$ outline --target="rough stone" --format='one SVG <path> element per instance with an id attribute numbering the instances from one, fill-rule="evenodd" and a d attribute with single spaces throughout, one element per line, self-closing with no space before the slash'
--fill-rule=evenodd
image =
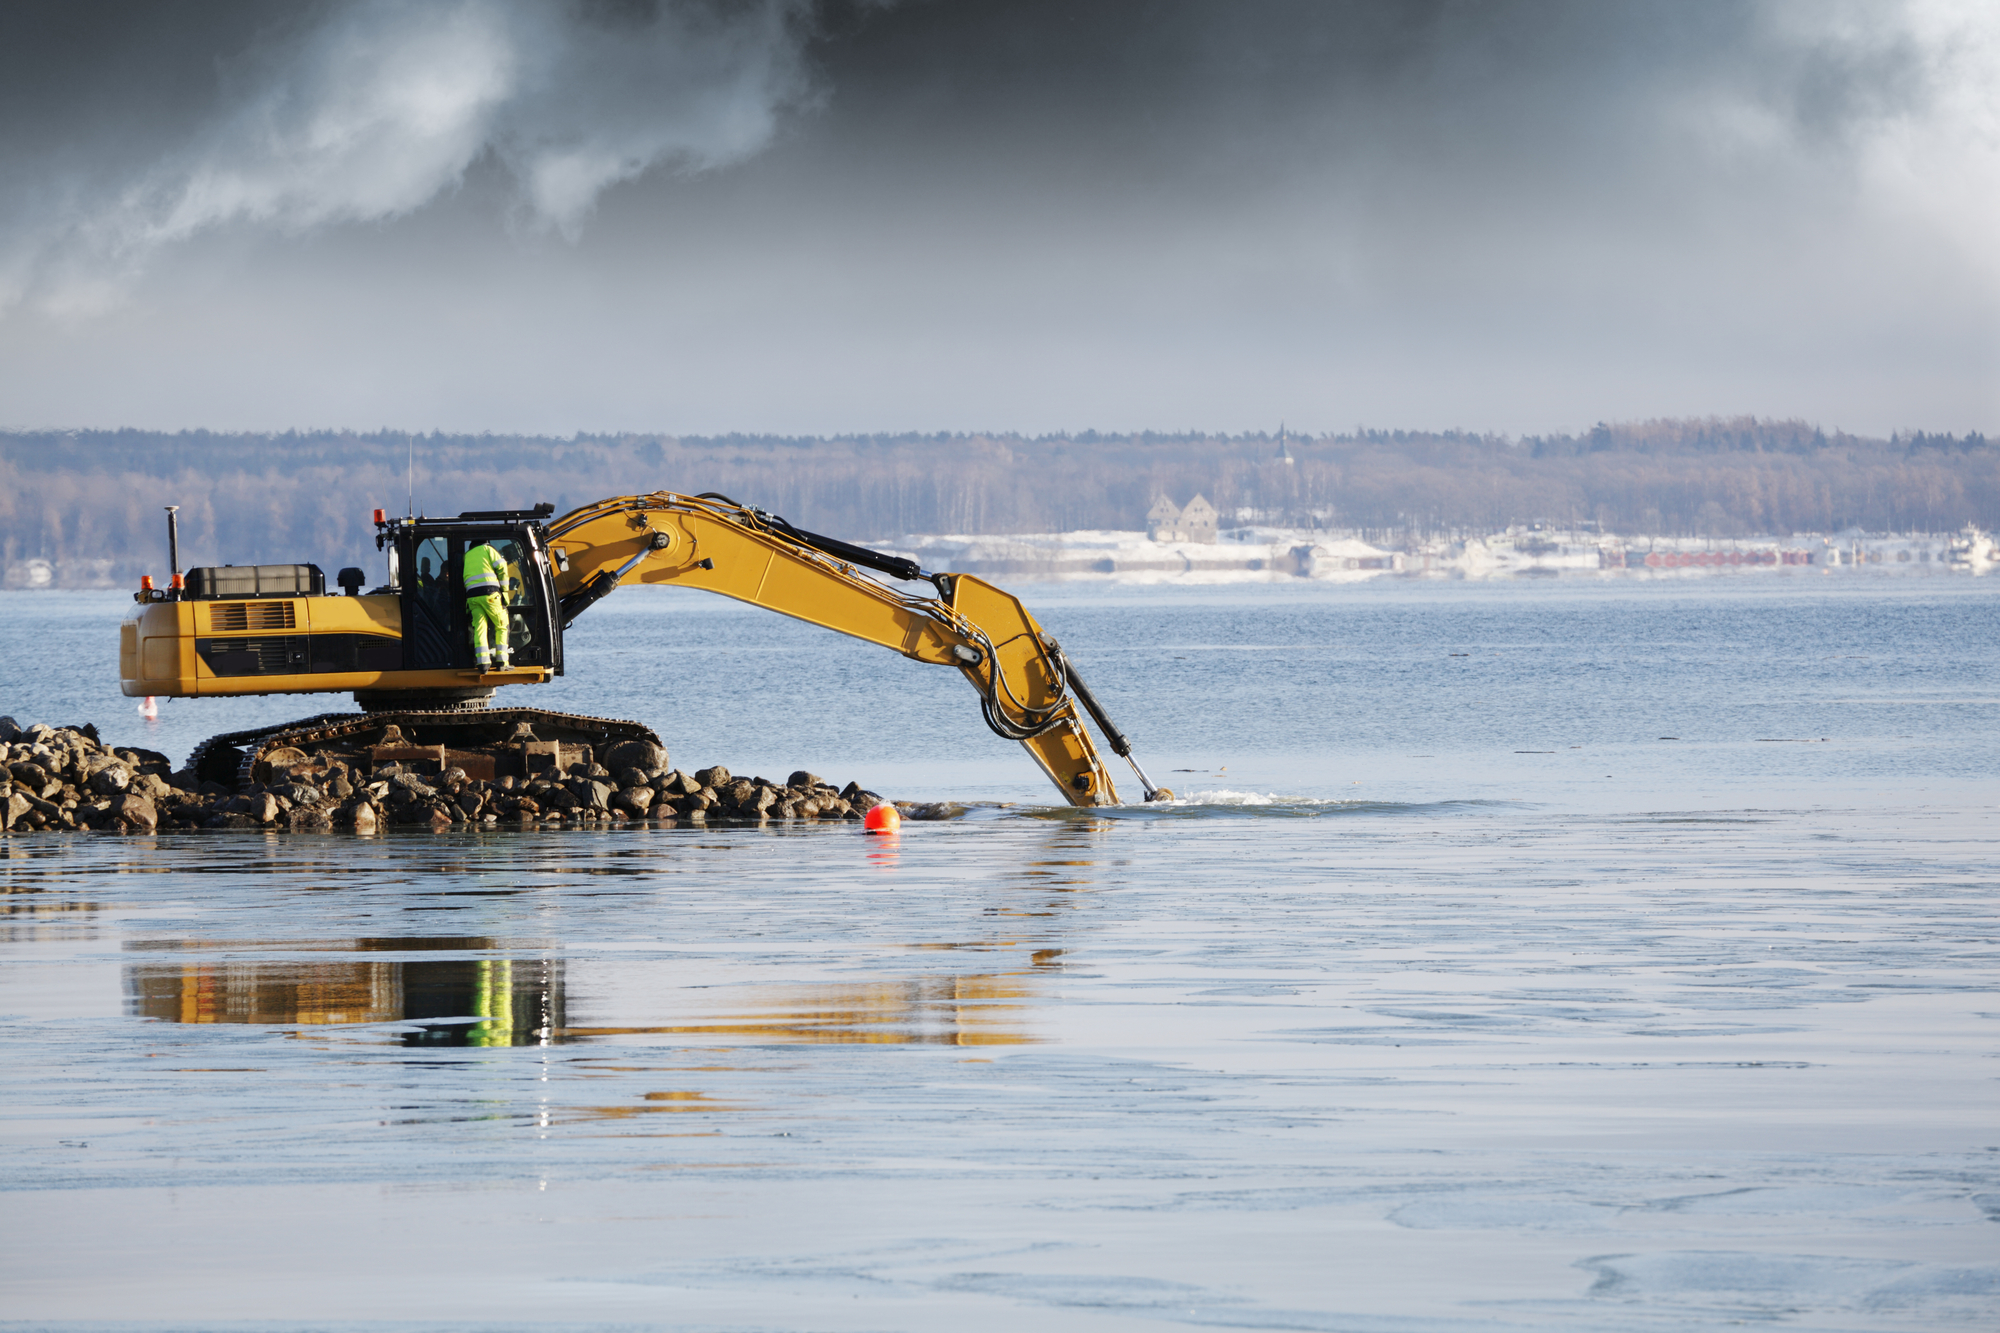
<path id="1" fill-rule="evenodd" d="M 10 744 L 19 740 L 23 733 L 19 725 L 12 716 L 0 716 L 0 743 Z"/>
<path id="2" fill-rule="evenodd" d="M 158 812 L 152 800 L 141 794 L 127 792 L 110 803 L 109 813 L 119 823 L 140 831 L 151 832 L 158 828 Z"/>
<path id="3" fill-rule="evenodd" d="M 433 831 L 441 831 L 450 827 L 453 822 L 451 816 L 441 809 L 436 809 L 431 812 L 428 822 Z"/>
<path id="4" fill-rule="evenodd" d="M 613 772 L 624 767 L 636 768 L 649 775 L 664 771 L 668 763 L 668 753 L 665 748 L 641 739 L 631 739 L 612 744 L 601 757 L 601 762 Z"/>
<path id="5" fill-rule="evenodd" d="M 287 816 L 286 825 L 292 832 L 307 832 L 330 831 L 334 825 L 331 812 L 321 807 L 307 807 L 294 810 Z"/>
<path id="6" fill-rule="evenodd" d="M 613 795 L 610 801 L 610 806 L 613 811 L 635 816 L 645 816 L 652 803 L 654 794 L 648 787 L 636 786 Z"/>
<path id="7" fill-rule="evenodd" d="M 187 769 L 174 771 L 167 757 L 152 751 L 104 745 L 92 729 L 12 726 L 15 740 L 0 739 L 0 831 L 89 827 L 124 831 L 195 827 L 321 830 L 336 826 L 372 834 L 384 823 L 441 827 L 513 821 L 598 827 L 635 820 L 707 822 L 711 819 L 857 819 L 884 799 L 852 782 L 840 789 L 809 770 L 794 770 L 783 785 L 762 777 L 737 777 L 720 765 L 691 772 L 666 769 L 666 751 L 650 742 L 623 742 L 605 749 L 604 764 L 591 763 L 589 747 L 577 747 L 584 761 L 537 777 L 470 780 L 461 768 L 424 776 L 401 765 L 385 764 L 366 779 L 358 775 L 366 762 L 359 754 L 299 752 L 294 766 L 270 765 L 268 782 L 238 794 Z M 956 805 L 905 805 L 908 819 L 951 818 L 963 812 Z M 287 760 L 291 755 L 275 751 L 268 759 Z"/>

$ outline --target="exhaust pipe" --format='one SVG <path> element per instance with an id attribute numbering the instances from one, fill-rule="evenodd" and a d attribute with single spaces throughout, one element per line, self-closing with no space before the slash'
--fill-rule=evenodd
<path id="1" fill-rule="evenodd" d="M 182 574 L 178 551 L 177 505 L 164 506 L 167 516 L 170 562 L 170 589 L 177 592 L 183 588 Z"/>

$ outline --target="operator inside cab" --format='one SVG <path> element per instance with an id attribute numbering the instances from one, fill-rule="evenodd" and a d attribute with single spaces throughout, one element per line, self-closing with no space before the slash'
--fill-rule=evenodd
<path id="1" fill-rule="evenodd" d="M 482 542 L 467 549 L 463 565 L 463 575 L 470 635 L 477 666 L 482 671 L 511 669 L 508 618 L 501 595 L 508 582 L 508 566 L 500 552 L 490 543 Z"/>

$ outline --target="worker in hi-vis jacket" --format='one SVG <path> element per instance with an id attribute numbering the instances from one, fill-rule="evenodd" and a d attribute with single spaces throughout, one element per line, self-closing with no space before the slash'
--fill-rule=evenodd
<path id="1" fill-rule="evenodd" d="M 504 556 L 490 544 L 482 542 L 469 548 L 463 562 L 463 577 L 472 644 L 477 665 L 483 671 L 493 669 L 508 670 L 510 666 L 508 618 L 501 594 L 507 585 L 508 571 Z"/>

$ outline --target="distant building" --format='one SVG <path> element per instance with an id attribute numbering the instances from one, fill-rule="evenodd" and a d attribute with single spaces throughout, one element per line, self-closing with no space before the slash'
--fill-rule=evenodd
<path id="1" fill-rule="evenodd" d="M 1216 544 L 1217 538 L 1218 510 L 1198 493 L 1182 511 L 1180 525 L 1183 535 L 1181 540 L 1195 543 Z"/>
<path id="2" fill-rule="evenodd" d="M 1283 423 L 1281 423 L 1276 458 L 1278 462 L 1287 465 L 1295 465 L 1295 459 L 1288 447 L 1288 433 Z"/>
<path id="3" fill-rule="evenodd" d="M 1218 510 L 1198 493 L 1183 510 L 1164 495 L 1157 498 L 1147 515 L 1147 533 L 1152 540 L 1162 542 L 1188 542 L 1213 544 L 1217 542 Z"/>

